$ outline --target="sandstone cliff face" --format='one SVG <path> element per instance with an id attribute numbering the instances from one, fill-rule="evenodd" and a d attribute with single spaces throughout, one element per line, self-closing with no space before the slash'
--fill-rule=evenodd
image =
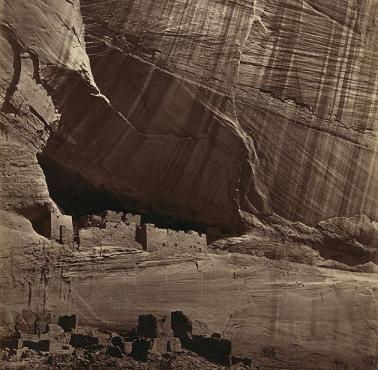
<path id="1" fill-rule="evenodd" d="M 377 215 L 377 156 L 376 151 L 377 93 L 377 5 L 375 1 L 339 1 L 329 4 L 323 1 L 203 1 L 187 2 L 178 0 L 151 3 L 147 1 L 113 1 L 111 5 L 83 0 L 82 11 L 87 29 L 87 46 L 97 84 L 113 105 L 138 130 L 150 135 L 158 135 L 171 161 L 159 155 L 159 162 L 149 174 L 136 172 L 125 159 L 111 157 L 112 167 L 106 166 L 119 187 L 136 196 L 154 205 L 147 193 L 169 191 L 170 199 L 163 202 L 171 213 L 170 200 L 180 204 L 185 216 L 190 218 L 195 211 L 215 223 L 222 223 L 219 213 L 227 212 L 235 218 L 235 207 L 242 211 L 267 213 L 271 209 L 286 217 L 312 223 L 329 217 L 363 214 L 375 219 Z M 133 152 L 144 169 L 152 166 L 149 158 L 156 145 L 148 145 L 149 153 L 139 144 Z M 187 195 L 196 193 L 196 201 L 188 207 Z M 120 136 L 116 143 L 124 148 L 131 147 Z M 51 154 L 58 159 L 61 153 L 52 149 Z M 122 175 L 114 175 L 116 167 L 122 169 Z M 147 184 L 144 189 L 136 189 L 140 183 Z"/>
<path id="2" fill-rule="evenodd" d="M 257 1 L 253 2 L 203 1 L 187 4 L 181 1 L 155 3 L 121 0 L 108 3 L 84 0 L 80 2 L 49 2 L 29 8 L 20 2 L 4 2 L 3 23 L 4 50 L 9 49 L 4 71 L 12 69 L 13 58 L 9 39 L 17 40 L 14 46 L 21 69 L 39 89 L 47 89 L 54 102 L 54 108 L 48 95 L 34 101 L 46 100 L 61 116 L 44 155 L 75 171 L 99 188 L 105 189 L 126 205 L 133 201 L 139 209 L 150 210 L 184 220 L 219 225 L 232 230 L 239 230 L 247 213 L 269 214 L 273 211 L 285 217 L 310 223 L 337 216 L 364 214 L 375 220 L 377 216 L 376 91 L 377 82 L 376 27 L 377 7 L 374 1 L 343 2 L 327 5 L 320 1 Z M 23 89 L 34 91 L 24 82 L 17 84 L 17 76 L 3 83 L 5 100 L 16 99 Z M 43 119 L 48 127 L 55 120 L 48 115 Z M 26 22 L 31 13 L 35 22 Z M 84 27 L 87 41 L 85 52 Z"/>
<path id="3" fill-rule="evenodd" d="M 374 370 L 377 359 L 377 275 L 373 273 L 360 273 L 290 262 L 234 253 L 222 254 L 191 254 L 185 253 L 165 255 L 145 252 L 130 248 L 109 248 L 101 254 L 97 251 L 75 252 L 45 245 L 36 239 L 31 229 L 24 228 L 22 235 L 17 227 L 25 222 L 15 218 L 1 235 L 12 235 L 18 242 L 7 253 L 7 263 L 0 275 L 0 283 L 11 288 L 0 290 L 0 318 L 3 328 L 12 327 L 16 315 L 27 307 L 54 312 L 55 316 L 74 313 L 78 315 L 80 325 L 87 325 L 110 330 L 127 330 L 136 326 L 138 315 L 144 314 L 165 315 L 172 311 L 181 310 L 193 321 L 194 334 L 208 335 L 219 333 L 232 341 L 232 353 L 237 356 L 249 357 L 259 364 L 285 369 L 332 369 L 349 368 L 365 370 Z M 302 251 L 297 258 L 305 256 Z"/>
<path id="4" fill-rule="evenodd" d="M 85 324 L 117 328 L 133 325 L 139 313 L 166 313 L 171 310 L 183 310 L 203 333 L 220 332 L 232 339 L 235 354 L 252 357 L 265 364 L 293 368 L 339 369 L 347 366 L 358 369 L 373 369 L 377 362 L 377 270 L 376 263 L 378 178 L 377 157 L 377 2 L 372 0 L 303 1 L 285 0 L 238 1 L 218 0 L 174 1 L 118 0 L 45 0 L 1 0 L 0 5 L 0 150 L 1 156 L 0 207 L 0 330 L 10 330 L 16 314 L 25 307 L 47 309 L 57 313 L 77 312 Z M 221 226 L 227 231 L 253 230 L 254 234 L 214 244 L 212 254 L 154 255 L 127 248 L 111 250 L 103 256 L 70 251 L 36 234 L 31 224 L 53 204 L 45 178 L 53 175 L 56 184 L 65 178 L 62 168 L 77 175 L 69 186 L 77 186 L 79 177 L 85 192 L 94 189 L 127 208 L 130 204 L 139 211 L 159 213 L 179 220 Z M 58 188 L 56 202 L 76 190 L 63 185 Z M 57 165 L 55 173 L 48 164 L 44 175 L 36 157 Z M 318 226 L 287 222 L 287 218 Z M 274 212 L 283 217 L 266 217 Z"/>
<path id="5" fill-rule="evenodd" d="M 1 45 L 0 102 L 1 138 L 0 136 L 2 174 L 0 188 L 0 207 L 6 210 L 19 212 L 32 219 L 38 216 L 50 202 L 48 191 L 43 173 L 37 161 L 36 154 L 41 152 L 46 145 L 49 135 L 58 124 L 60 116 L 48 92 L 43 76 L 43 69 L 50 64 L 58 64 L 74 70 L 80 71 L 83 78 L 91 79 L 89 61 L 84 48 L 83 27 L 77 2 L 59 1 L 39 2 L 32 4 L 13 0 L 0 2 L 0 18 L 1 26 L 0 41 Z"/>

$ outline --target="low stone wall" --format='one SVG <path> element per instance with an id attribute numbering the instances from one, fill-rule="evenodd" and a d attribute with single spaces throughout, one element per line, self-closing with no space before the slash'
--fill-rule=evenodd
<path id="1" fill-rule="evenodd" d="M 142 245 L 144 250 L 151 252 L 162 250 L 182 251 L 182 252 L 195 250 L 200 251 L 206 250 L 207 246 L 207 239 L 205 234 L 200 234 L 194 231 L 185 232 L 159 228 L 152 224 L 144 224 L 140 226 L 141 216 L 129 213 L 125 214 L 112 211 L 106 211 L 103 216 L 104 223 L 104 227 L 87 227 L 79 230 L 80 249 L 84 250 L 96 247 L 107 246 L 127 246 L 138 247 Z"/>
<path id="2" fill-rule="evenodd" d="M 206 250 L 207 244 L 206 235 L 191 231 L 186 232 L 167 229 L 161 229 L 152 224 L 144 224 L 137 230 L 137 239 L 142 245 L 145 250 L 151 252 L 160 250 L 187 251 L 191 251 L 195 250 L 202 251 Z"/>
<path id="3" fill-rule="evenodd" d="M 144 250 L 151 252 L 160 250 L 168 246 L 168 238 L 166 229 L 161 229 L 156 227 L 152 224 L 144 224 L 138 229 L 137 234 L 137 241 L 142 244 Z"/>
<path id="4" fill-rule="evenodd" d="M 36 226 L 38 233 L 48 238 L 56 241 L 60 243 L 68 246 L 72 246 L 73 242 L 73 233 L 74 235 L 72 216 L 62 214 L 60 210 L 56 206 L 52 206 L 46 214 L 38 221 Z"/>
<path id="5" fill-rule="evenodd" d="M 84 229 L 79 229 L 80 249 L 85 250 L 100 246 L 110 246 L 131 247 L 136 248 L 140 247 L 136 241 L 136 227 L 135 223 L 127 224 L 123 222 L 107 222 L 105 229 L 96 228 L 96 227 Z"/>
<path id="6" fill-rule="evenodd" d="M 119 212 L 108 210 L 104 212 L 103 218 L 106 223 L 109 222 L 118 222 L 116 223 L 125 222 L 126 224 L 135 223 L 137 227 L 141 225 L 141 215 L 129 213 Z"/>
<path id="7" fill-rule="evenodd" d="M 117 212 L 108 210 L 108 211 L 105 212 L 104 218 L 106 222 L 118 222 L 116 223 L 122 222 L 123 213 L 121 212 Z"/>
<path id="8" fill-rule="evenodd" d="M 141 225 L 141 216 L 139 215 L 135 215 L 130 213 L 126 213 L 124 216 L 124 222 L 129 224 L 131 223 L 135 223 L 137 227 Z"/>
<path id="9" fill-rule="evenodd" d="M 24 309 L 21 313 L 16 316 L 15 323 L 15 330 L 18 331 L 29 334 L 38 334 L 40 335 L 48 332 L 48 328 L 51 321 L 51 314 L 48 312 L 43 312 L 35 311 L 28 309 Z"/>
<path id="10" fill-rule="evenodd" d="M 182 231 L 169 230 L 167 231 L 168 241 L 168 246 L 174 248 L 181 250 L 194 250 L 196 249 L 200 251 L 205 250 L 207 246 L 206 235 L 198 233 L 194 231 L 190 231 L 186 232 Z"/>

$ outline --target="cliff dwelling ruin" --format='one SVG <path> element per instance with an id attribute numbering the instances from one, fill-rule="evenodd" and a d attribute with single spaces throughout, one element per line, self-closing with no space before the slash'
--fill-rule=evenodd
<path id="1" fill-rule="evenodd" d="M 92 370 L 109 369 L 158 370 L 378 370 L 378 287 L 378 0 L 0 0 L 0 370 Z"/>
<path id="2" fill-rule="evenodd" d="M 99 250 L 103 247 L 113 247 L 138 248 L 149 252 L 164 251 L 188 251 L 192 250 L 205 251 L 207 247 L 207 242 L 206 235 L 190 230 L 186 232 L 159 228 L 152 224 L 147 223 L 141 224 L 141 216 L 123 212 L 110 211 L 106 211 L 101 214 L 83 216 L 73 221 L 72 216 L 65 215 L 55 206 L 49 210 L 48 214 L 34 222 L 34 227 L 41 235 L 46 237 L 68 247 L 82 251 Z"/>

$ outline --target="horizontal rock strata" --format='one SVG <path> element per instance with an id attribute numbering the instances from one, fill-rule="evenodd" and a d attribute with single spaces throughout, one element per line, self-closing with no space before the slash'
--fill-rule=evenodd
<path id="1" fill-rule="evenodd" d="M 176 310 L 182 311 L 193 321 L 193 334 L 209 335 L 219 333 L 232 341 L 233 354 L 242 357 L 249 357 L 262 364 L 297 369 L 330 369 L 338 362 L 361 369 L 373 369 L 367 365 L 376 354 L 377 311 L 376 306 L 378 288 L 376 274 L 368 273 L 358 273 L 234 253 L 223 255 L 197 253 L 169 255 L 149 253 L 134 249 L 113 248 L 101 255 L 95 251 L 84 253 L 72 252 L 59 248 L 46 247 L 33 239 L 32 232 L 27 235 L 29 239 L 2 253 L 2 261 L 7 261 L 1 271 L 1 285 L 8 284 L 12 289 L 1 290 L 1 323 L 11 325 L 14 314 L 27 307 L 50 310 L 56 315 L 75 312 L 78 316 L 80 324 L 116 330 L 135 327 L 138 316 L 142 314 L 156 314 L 163 315 Z M 19 235 L 16 218 L 14 225 L 7 228 L 14 236 Z M 26 246 L 22 243 L 29 243 L 28 254 L 21 257 L 18 251 Z M 30 246 L 30 239 L 37 242 Z"/>
<path id="2" fill-rule="evenodd" d="M 265 365 L 295 369 L 349 369 L 372 370 L 377 362 L 377 268 L 376 264 L 378 192 L 377 143 L 377 5 L 375 0 L 324 1 L 264 0 L 247 1 L 209 0 L 200 1 L 92 0 L 2 0 L 0 6 L 0 332 L 12 331 L 17 314 L 27 307 L 59 314 L 76 313 L 81 323 L 106 329 L 135 327 L 138 315 L 182 311 L 194 322 L 194 335 L 220 333 L 231 341 L 234 355 L 251 358 Z M 33 230 L 36 221 L 55 207 L 51 193 L 56 201 L 64 199 L 83 213 L 81 194 L 99 195 L 91 208 L 132 208 L 143 215 L 162 214 L 171 220 L 220 227 L 227 233 L 249 230 L 250 234 L 213 243 L 208 254 L 196 251 L 146 252 L 127 244 L 78 251 L 44 238 Z M 68 199 L 77 178 L 81 193 Z M 70 187 L 58 177 L 72 176 Z M 46 183 L 59 185 L 50 192 Z"/>
<path id="3" fill-rule="evenodd" d="M 377 181 L 376 126 L 377 112 L 376 95 L 377 77 L 376 39 L 377 31 L 375 20 L 377 8 L 373 1 L 326 4 L 322 1 L 273 1 L 237 2 L 208 0 L 187 4 L 180 0 L 153 4 L 143 1 L 114 0 L 110 7 L 98 2 L 83 0 L 82 11 L 87 29 L 87 47 L 97 84 L 111 102 L 140 131 L 163 135 L 166 145 L 177 137 L 212 130 L 215 114 L 226 118 L 222 125 L 228 128 L 222 137 L 235 148 L 233 136 L 241 138 L 240 145 L 250 153 L 243 162 L 250 163 L 239 178 L 239 209 L 249 211 L 254 208 L 267 213 L 268 207 L 262 207 L 262 199 L 270 199 L 271 208 L 283 216 L 312 223 L 331 217 L 365 214 L 373 219 L 377 218 Z M 234 169 L 239 159 L 223 152 L 212 151 L 202 177 L 212 170 L 212 158 L 228 157 Z M 175 168 L 162 165 L 170 174 Z M 199 199 L 203 200 L 200 189 L 195 188 Z M 179 184 L 172 184 L 173 189 L 183 190 Z M 193 170 L 186 180 L 197 177 Z M 218 136 L 215 142 L 222 143 Z"/>

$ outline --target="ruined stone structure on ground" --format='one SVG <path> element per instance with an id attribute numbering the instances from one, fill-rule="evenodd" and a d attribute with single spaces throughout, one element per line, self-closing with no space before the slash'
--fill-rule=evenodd
<path id="1" fill-rule="evenodd" d="M 71 345 L 76 348 L 85 348 L 97 346 L 99 345 L 99 338 L 95 336 L 91 335 L 87 335 L 78 333 L 73 333 L 71 334 L 70 345 Z"/>
<path id="2" fill-rule="evenodd" d="M 155 316 L 151 314 L 147 314 L 149 315 L 141 315 L 138 317 L 137 332 L 138 336 L 142 337 L 151 338 L 157 338 L 158 336 L 158 329 L 157 320 Z"/>
<path id="3" fill-rule="evenodd" d="M 64 331 L 65 332 L 71 332 L 75 330 L 77 325 L 77 316 L 75 315 L 64 315 L 58 318 L 58 324 Z"/>
<path id="4" fill-rule="evenodd" d="M 15 331 L 33 335 L 41 335 L 49 332 L 49 326 L 51 322 L 51 314 L 48 312 L 42 312 L 36 311 L 29 309 L 24 309 L 20 314 L 16 315 L 15 322 Z"/>
<path id="5" fill-rule="evenodd" d="M 152 340 L 152 344 L 151 351 L 154 353 L 178 352 L 182 350 L 181 344 L 179 338 L 169 337 L 162 337 L 160 338 L 155 338 Z"/>
<path id="6" fill-rule="evenodd" d="M 168 314 L 163 316 L 157 317 L 156 321 L 157 325 L 157 332 L 159 337 L 173 337 L 172 323 L 170 314 Z"/>
<path id="7" fill-rule="evenodd" d="M 51 312 L 43 310 L 42 311 L 26 308 L 16 315 L 14 322 L 14 331 L 8 335 L 0 338 L 0 349 L 12 349 L 15 356 L 22 355 L 23 350 L 27 349 L 39 352 L 58 352 L 68 345 L 71 335 L 70 331 L 76 330 L 76 315 L 64 315 L 56 318 Z"/>
<path id="8" fill-rule="evenodd" d="M 146 358 L 148 351 L 156 354 L 160 354 L 168 352 L 179 352 L 182 350 L 180 338 L 173 336 L 171 316 L 170 314 L 161 316 L 157 316 L 150 314 L 145 315 L 140 315 L 138 318 L 137 330 L 138 339 L 133 342 L 133 350 L 136 356 L 140 358 Z"/>

